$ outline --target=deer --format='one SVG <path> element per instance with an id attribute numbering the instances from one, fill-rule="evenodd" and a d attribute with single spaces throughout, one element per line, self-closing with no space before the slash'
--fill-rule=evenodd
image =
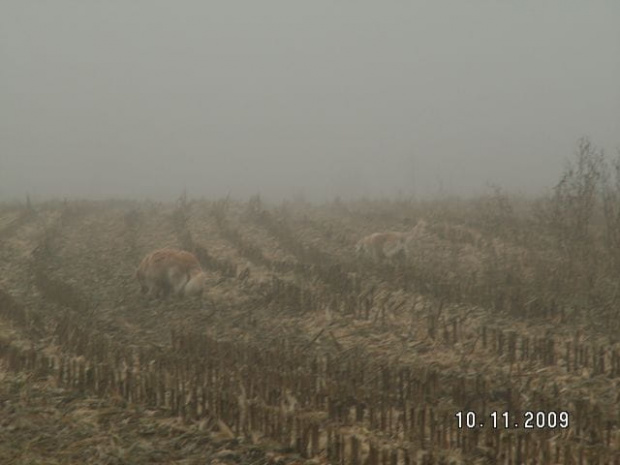
<path id="1" fill-rule="evenodd" d="M 146 255 L 135 272 L 135 276 L 140 284 L 142 293 L 155 298 L 165 298 L 171 293 L 178 297 L 202 296 L 206 283 L 206 276 L 197 259 L 192 253 L 174 248 L 163 248 L 152 252 Z"/>
<path id="2" fill-rule="evenodd" d="M 400 259 L 407 258 L 409 254 L 409 243 L 417 235 L 423 233 L 427 224 L 424 220 L 420 220 L 410 232 L 376 232 L 364 237 L 357 242 L 355 249 L 358 257 L 370 259 L 375 262 L 394 261 Z"/>

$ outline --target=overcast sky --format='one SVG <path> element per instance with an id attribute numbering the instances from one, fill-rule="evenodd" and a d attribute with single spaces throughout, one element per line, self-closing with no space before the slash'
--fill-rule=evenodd
<path id="1" fill-rule="evenodd" d="M 554 183 L 580 136 L 589 135 L 594 143 L 612 155 L 620 145 L 620 0 L 545 0 L 363 1 L 357 0 L 265 1 L 68 1 L 0 0 L 0 196 L 145 197 L 174 198 L 186 187 L 191 196 L 248 196 L 258 192 L 269 198 L 286 198 L 300 193 L 312 199 L 366 195 L 422 194 L 435 192 L 470 193 L 492 182 L 513 191 L 534 192 Z"/>

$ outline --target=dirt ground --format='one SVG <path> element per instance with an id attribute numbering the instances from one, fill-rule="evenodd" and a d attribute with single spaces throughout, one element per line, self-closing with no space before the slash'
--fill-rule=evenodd
<path id="1" fill-rule="evenodd" d="M 499 237 L 455 221 L 428 217 L 426 230 L 415 238 L 405 262 L 375 264 L 355 256 L 354 245 L 362 237 L 375 231 L 410 231 L 423 216 L 404 208 L 334 203 L 321 206 L 290 204 L 267 208 L 256 198 L 247 203 L 180 200 L 176 205 L 147 202 L 55 202 L 35 206 L 3 205 L 0 215 L 0 464 L 12 464 L 275 463 L 436 463 L 620 463 L 619 403 L 620 355 L 617 338 L 574 314 L 574 308 L 559 299 L 527 294 L 541 283 L 540 262 L 554 268 L 556 258 L 545 249 Z M 184 335 L 228 345 L 231 373 L 254 373 L 245 350 L 272 355 L 264 367 L 279 366 L 280 360 L 293 360 L 293 355 L 319 374 L 309 382 L 300 367 L 281 368 L 283 388 L 274 394 L 257 386 L 272 379 L 257 372 L 238 383 L 234 396 L 247 396 L 238 405 L 261 405 L 279 410 L 280 418 L 310 419 L 306 431 L 321 430 L 318 439 L 277 441 L 274 427 L 242 419 L 233 426 L 221 405 L 181 415 L 166 390 L 155 403 L 113 389 L 83 388 L 62 370 L 61 360 L 71 360 L 93 369 L 103 363 L 88 343 L 98 340 L 111 363 L 129 363 L 112 359 L 123 351 L 148 354 L 146 363 L 179 351 Z M 168 245 L 195 252 L 209 279 L 206 299 L 151 299 L 141 294 L 133 274 L 143 255 Z M 541 427 L 533 431 L 490 431 L 481 435 L 456 428 L 456 411 L 568 411 L 572 422 L 568 429 Z M 28 364 L 27 354 L 43 354 L 56 362 L 43 372 Z M 434 430 L 430 419 L 410 419 L 409 412 L 418 407 L 443 417 Z M 393 373 L 394 381 L 376 381 L 362 366 Z M 335 454 L 331 448 L 332 432 L 352 441 Z M 280 430 L 305 438 L 303 423 L 288 429 L 278 423 Z M 347 407 L 338 414 L 334 398 Z M 202 357 L 218 358 L 206 349 Z"/>

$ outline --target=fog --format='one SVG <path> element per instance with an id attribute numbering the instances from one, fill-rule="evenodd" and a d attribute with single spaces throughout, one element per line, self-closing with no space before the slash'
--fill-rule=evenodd
<path id="1" fill-rule="evenodd" d="M 583 135 L 612 155 L 620 144 L 620 1 L 553 1 L 306 1 L 219 2 L 134 0 L 128 1 L 4 1 L 0 2 L 0 197 L 135 197 L 176 198 L 184 188 L 193 197 L 248 196 L 256 193 L 275 199 L 303 196 L 311 201 L 342 197 L 476 193 L 490 182 L 517 192 L 537 192 L 552 185 Z"/>

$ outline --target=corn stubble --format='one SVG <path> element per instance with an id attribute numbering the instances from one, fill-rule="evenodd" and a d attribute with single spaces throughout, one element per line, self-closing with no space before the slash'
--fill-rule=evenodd
<path id="1" fill-rule="evenodd" d="M 477 199 L 335 202 L 318 206 L 300 200 L 275 207 L 265 205 L 257 195 L 244 204 L 228 198 L 214 202 L 189 200 L 185 192 L 175 205 L 131 202 L 74 202 L 2 206 L 0 228 L 3 256 L 0 295 L 0 390 L 12 406 L 3 426 L 12 430 L 0 440 L 0 459 L 16 461 L 18 447 L 34 462 L 75 463 L 84 452 L 95 463 L 118 463 L 131 455 L 134 463 L 205 463 L 304 463 L 396 464 L 469 463 L 620 463 L 620 440 L 617 384 L 620 378 L 619 250 L 620 170 L 585 139 L 550 196 L 533 200 L 509 196 L 497 187 Z M 131 276 L 141 255 L 167 245 L 193 252 L 211 278 L 206 306 L 182 299 L 144 300 Z M 406 260 L 393 263 L 358 260 L 353 250 L 359 238 L 377 231 L 408 231 L 420 218 L 427 222 L 423 233 L 409 243 Z M 526 411 L 570 412 L 569 428 L 514 429 L 459 428 L 454 414 L 460 411 L 486 418 L 494 411 L 518 417 Z M 55 445 L 49 439 L 62 420 L 68 424 Z M 88 439 L 79 433 L 88 427 Z"/>

